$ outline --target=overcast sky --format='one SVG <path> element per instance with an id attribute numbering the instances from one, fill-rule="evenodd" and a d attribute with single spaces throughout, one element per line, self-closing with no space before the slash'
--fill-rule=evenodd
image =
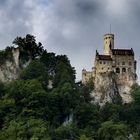
<path id="1" fill-rule="evenodd" d="M 82 68 L 86 68 L 90 71 L 94 61 L 95 51 L 96 49 L 102 53 L 103 51 L 103 35 L 109 32 L 109 27 L 111 23 L 112 27 L 112 31 L 115 35 L 115 48 L 134 48 L 136 58 L 138 62 L 138 69 L 137 71 L 140 76 L 140 69 L 139 65 L 140 55 L 140 1 L 138 0 L 0 0 L 0 48 L 2 49 L 11 44 L 11 43 L 16 36 L 24 36 L 28 33 L 35 35 L 38 41 L 40 41 L 49 52 L 54 52 L 57 54 L 64 54 L 68 55 L 72 65 L 76 68 L 77 76 L 77 80 L 81 79 L 81 72 Z"/>

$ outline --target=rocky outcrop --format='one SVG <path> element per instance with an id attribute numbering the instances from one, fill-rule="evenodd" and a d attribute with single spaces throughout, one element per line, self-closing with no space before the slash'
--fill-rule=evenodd
<path id="1" fill-rule="evenodd" d="M 3 59 L 0 63 L 0 81 L 5 82 L 14 80 L 18 78 L 19 74 L 23 67 L 21 67 L 20 60 L 20 49 L 18 48 L 13 48 L 7 51 L 9 52 L 7 54 L 6 50 L 1 53 L 3 53 L 7 56 L 2 56 L 4 57 Z M 26 66 L 28 63 L 29 62 L 26 62 Z"/>
<path id="2" fill-rule="evenodd" d="M 0 80 L 3 82 L 10 81 L 17 78 L 18 73 L 19 69 L 19 51 L 18 47 L 17 49 L 13 48 L 9 55 L 10 55 L 10 57 L 8 60 L 7 58 L 3 59 L 3 60 L 0 65 Z"/>
<path id="3" fill-rule="evenodd" d="M 128 103 L 132 101 L 131 95 L 130 94 L 131 84 L 124 83 L 124 86 L 123 83 L 119 83 L 117 82 L 119 77 L 118 77 L 116 73 L 112 72 L 107 72 L 105 73 L 101 73 L 96 75 L 96 79 L 94 81 L 94 92 L 93 90 L 92 95 L 94 98 L 94 102 L 97 103 L 102 106 L 103 105 L 108 102 L 113 103 L 120 103 L 120 102 L 124 103 Z"/>

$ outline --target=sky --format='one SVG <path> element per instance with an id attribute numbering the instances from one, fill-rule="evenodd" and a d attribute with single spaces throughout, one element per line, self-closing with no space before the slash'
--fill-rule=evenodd
<path id="1" fill-rule="evenodd" d="M 7 46 L 11 45 L 13 40 L 18 36 L 24 37 L 27 33 L 36 36 L 37 41 L 40 41 L 48 52 L 54 52 L 57 54 L 66 54 L 70 60 L 73 67 L 75 67 L 77 80 L 81 80 L 81 72 L 83 68 L 90 70 L 93 65 L 94 61 L 95 53 L 96 49 L 101 53 L 103 53 L 103 34 L 110 32 L 110 23 L 112 27 L 112 32 L 115 36 L 115 48 L 133 48 L 138 65 L 137 72 L 140 76 L 140 61 L 139 63 L 140 57 L 140 15 L 140 0 L 0 0 L 0 49 L 3 49 Z"/>

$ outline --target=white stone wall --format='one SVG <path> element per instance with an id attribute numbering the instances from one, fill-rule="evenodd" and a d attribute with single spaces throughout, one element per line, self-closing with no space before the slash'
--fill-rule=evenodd
<path id="1" fill-rule="evenodd" d="M 83 69 L 82 74 L 82 83 L 85 84 L 92 78 L 94 77 L 92 77 L 93 75 L 92 70 L 91 72 L 89 71 L 85 71 L 87 70 Z"/>

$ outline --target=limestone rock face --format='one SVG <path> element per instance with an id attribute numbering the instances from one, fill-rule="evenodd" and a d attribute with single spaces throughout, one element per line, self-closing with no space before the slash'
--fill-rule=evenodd
<path id="1" fill-rule="evenodd" d="M 20 65 L 20 57 L 19 59 L 20 55 L 20 51 L 19 48 L 14 48 L 11 50 L 11 54 L 9 55 L 11 55 L 9 59 L 5 59 L 0 65 L 0 81 L 4 82 L 11 81 L 17 79 L 22 68 Z"/>
<path id="2" fill-rule="evenodd" d="M 94 83 L 94 92 L 93 90 L 92 95 L 94 98 L 94 102 L 97 103 L 102 106 L 103 105 L 108 102 L 112 103 L 116 103 L 120 102 L 124 103 L 128 103 L 132 101 L 132 99 L 129 92 L 131 88 L 131 85 L 128 83 L 127 85 L 125 82 L 124 87 L 122 83 L 121 84 L 117 82 L 118 80 L 118 78 L 116 74 L 112 72 L 107 72 L 105 73 L 101 73 L 97 75 L 96 76 Z"/>

